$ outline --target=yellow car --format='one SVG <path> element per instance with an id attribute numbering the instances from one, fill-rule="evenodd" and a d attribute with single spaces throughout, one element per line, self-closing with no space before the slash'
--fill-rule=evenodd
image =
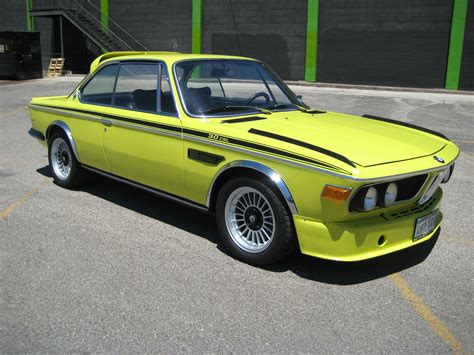
<path id="1" fill-rule="evenodd" d="M 369 115 L 360 117 L 312 109 L 296 96 L 268 66 L 254 59 L 228 56 L 183 54 L 168 52 L 111 52 L 98 57 L 91 65 L 90 73 L 69 96 L 33 98 L 29 106 L 32 125 L 30 134 L 47 147 L 51 172 L 58 185 L 68 188 L 78 185 L 85 171 L 95 172 L 216 215 L 217 223 L 224 242 L 234 256 L 248 263 L 262 265 L 280 260 L 297 248 L 304 254 L 339 261 L 356 261 L 380 256 L 424 242 L 437 233 L 442 217 L 439 207 L 442 196 L 440 185 L 450 179 L 459 148 L 440 133 L 411 124 Z"/>

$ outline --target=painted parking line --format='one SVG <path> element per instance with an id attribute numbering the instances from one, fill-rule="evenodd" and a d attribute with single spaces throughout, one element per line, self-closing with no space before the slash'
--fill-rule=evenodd
<path id="1" fill-rule="evenodd" d="M 442 239 L 447 241 L 456 243 L 461 244 L 464 246 L 470 247 L 474 247 L 474 240 L 472 239 L 467 239 L 456 237 L 454 237 L 450 235 L 444 235 L 442 238 Z"/>
<path id="2" fill-rule="evenodd" d="M 438 318 L 434 314 L 429 307 L 426 305 L 421 297 L 411 289 L 406 280 L 399 274 L 396 273 L 389 276 L 393 284 L 397 287 L 404 298 L 409 301 L 410 304 L 416 312 L 432 329 L 450 348 L 455 354 L 462 354 L 467 353 L 459 339 L 457 339 L 445 324 Z"/>
<path id="3" fill-rule="evenodd" d="M 474 141 L 468 140 L 461 140 L 455 139 L 453 140 L 455 143 L 470 144 L 474 144 Z"/>
<path id="4" fill-rule="evenodd" d="M 0 221 L 4 219 L 14 212 L 16 210 L 27 201 L 33 197 L 46 182 L 44 182 L 39 185 L 28 192 L 24 194 L 19 197 L 13 202 L 8 206 L 0 212 Z"/>
<path id="5" fill-rule="evenodd" d="M 2 116 L 7 117 L 11 115 L 27 109 L 27 107 L 23 107 L 19 108 L 15 110 L 5 113 L 2 114 Z"/>

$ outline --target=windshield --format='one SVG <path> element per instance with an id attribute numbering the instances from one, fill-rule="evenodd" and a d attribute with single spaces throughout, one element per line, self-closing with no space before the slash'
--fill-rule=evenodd
<path id="1" fill-rule="evenodd" d="M 258 62 L 245 60 L 195 60 L 178 62 L 175 66 L 175 74 L 185 108 L 191 116 L 215 116 L 245 114 L 256 112 L 263 113 L 270 113 L 277 110 L 295 110 L 301 104 L 296 97 L 285 84 L 263 64 Z"/>

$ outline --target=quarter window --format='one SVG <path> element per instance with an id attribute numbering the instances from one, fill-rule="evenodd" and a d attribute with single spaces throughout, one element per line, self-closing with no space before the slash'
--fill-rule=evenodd
<path id="1" fill-rule="evenodd" d="M 84 87 L 81 92 L 81 102 L 88 103 L 110 105 L 112 102 L 113 91 L 117 72 L 119 66 L 116 64 L 112 65 L 109 65 L 100 70 Z"/>
<path id="2" fill-rule="evenodd" d="M 143 111 L 157 112 L 157 82 L 159 64 L 137 63 L 130 63 L 128 64 L 121 64 L 116 86 L 114 98 L 114 105 L 120 107 Z"/>

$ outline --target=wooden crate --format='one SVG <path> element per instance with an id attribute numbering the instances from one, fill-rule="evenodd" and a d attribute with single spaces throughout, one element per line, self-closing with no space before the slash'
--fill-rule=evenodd
<path id="1" fill-rule="evenodd" d="M 65 58 L 51 58 L 48 70 L 48 77 L 54 77 L 63 76 L 64 74 L 64 69 L 63 71 L 64 66 Z"/>

